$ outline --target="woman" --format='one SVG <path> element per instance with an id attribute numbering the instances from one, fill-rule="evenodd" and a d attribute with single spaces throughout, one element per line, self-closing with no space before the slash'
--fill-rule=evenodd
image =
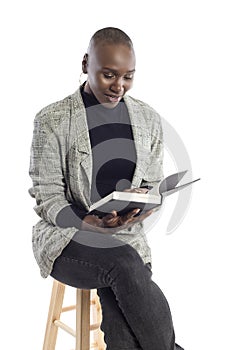
<path id="1" fill-rule="evenodd" d="M 163 350 L 181 349 L 175 342 L 172 320 L 168 304 L 162 292 L 152 280 L 150 249 L 143 231 L 143 221 L 152 211 L 139 215 L 139 209 L 135 209 L 121 217 L 116 211 L 104 216 L 88 215 L 90 204 L 116 189 L 119 190 L 147 192 L 146 186 L 153 186 L 155 192 L 163 176 L 162 167 L 163 154 L 161 121 L 159 115 L 148 105 L 125 94 L 132 86 L 135 69 L 135 54 L 131 40 L 123 31 L 111 27 L 98 30 L 91 39 L 87 54 L 85 54 L 82 63 L 82 72 L 88 75 L 86 82 L 73 94 L 60 101 L 45 107 L 35 118 L 34 133 L 31 152 L 30 175 L 33 181 L 33 186 L 28 192 L 37 199 L 35 209 L 41 220 L 33 227 L 33 250 L 43 278 L 49 275 L 60 281 L 75 287 L 87 289 L 96 288 L 102 305 L 103 319 L 101 327 L 104 332 L 107 349 L 114 350 L 126 349 Z"/>

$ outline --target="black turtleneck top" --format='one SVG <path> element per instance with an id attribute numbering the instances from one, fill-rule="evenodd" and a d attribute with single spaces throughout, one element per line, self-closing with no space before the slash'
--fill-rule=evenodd
<path id="1" fill-rule="evenodd" d="M 98 102 L 95 95 L 86 93 L 82 88 L 81 93 L 86 108 L 87 120 L 89 130 L 90 140 L 92 148 L 93 164 L 91 202 L 93 203 L 115 190 L 123 190 L 130 187 L 133 175 L 135 170 L 136 158 L 135 148 L 130 120 L 127 108 L 123 99 L 113 108 L 108 108 Z"/>
<path id="2" fill-rule="evenodd" d="M 113 108 L 108 108 L 98 102 L 94 95 L 85 92 L 82 85 L 81 93 L 86 110 L 87 120 L 92 151 L 93 166 L 91 194 L 91 202 L 94 203 L 103 197 L 115 190 L 123 190 L 131 187 L 132 178 L 135 170 L 136 160 L 136 154 L 131 125 L 127 108 L 123 99 Z M 68 227 L 72 226 L 80 228 L 81 220 L 87 214 L 85 210 L 79 210 L 73 202 L 70 206 L 63 209 L 58 213 L 56 221 L 59 227 Z"/>

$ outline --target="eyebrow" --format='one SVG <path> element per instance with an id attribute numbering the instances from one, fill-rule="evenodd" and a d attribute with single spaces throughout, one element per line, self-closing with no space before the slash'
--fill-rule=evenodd
<path id="1" fill-rule="evenodd" d="M 113 72 L 116 73 L 117 73 L 117 70 L 115 70 L 111 68 L 107 67 L 103 67 L 102 69 L 108 70 Z M 135 71 L 135 69 L 131 70 L 130 70 L 125 73 L 134 73 Z"/>

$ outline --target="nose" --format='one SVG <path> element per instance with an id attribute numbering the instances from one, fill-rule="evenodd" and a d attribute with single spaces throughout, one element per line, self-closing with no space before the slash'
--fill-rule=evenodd
<path id="1" fill-rule="evenodd" d="M 115 93 L 118 94 L 123 93 L 124 89 L 123 82 L 123 80 L 120 76 L 118 79 L 117 77 L 111 85 L 110 90 Z"/>

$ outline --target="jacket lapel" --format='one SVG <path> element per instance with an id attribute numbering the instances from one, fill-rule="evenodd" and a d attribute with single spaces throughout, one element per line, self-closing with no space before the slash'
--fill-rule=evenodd
<path id="1" fill-rule="evenodd" d="M 73 107 L 74 108 L 72 117 L 74 122 L 74 134 L 73 136 L 76 141 L 77 160 L 79 164 L 80 169 L 77 187 L 79 187 L 79 196 L 81 196 L 82 201 L 85 206 L 88 207 L 91 205 L 90 196 L 91 192 L 92 174 L 92 170 L 93 166 L 92 161 L 92 153 L 88 127 L 86 116 L 86 112 L 84 104 L 81 95 L 79 88 L 74 94 Z"/>
<path id="2" fill-rule="evenodd" d="M 128 110 L 132 128 L 135 144 L 137 158 L 137 162 L 135 170 L 132 181 L 131 187 L 139 187 L 146 171 L 149 165 L 150 160 L 149 155 L 151 144 L 150 139 L 151 139 L 150 135 L 150 131 L 145 124 L 144 110 L 137 105 L 131 98 L 126 95 L 124 98 Z"/>

